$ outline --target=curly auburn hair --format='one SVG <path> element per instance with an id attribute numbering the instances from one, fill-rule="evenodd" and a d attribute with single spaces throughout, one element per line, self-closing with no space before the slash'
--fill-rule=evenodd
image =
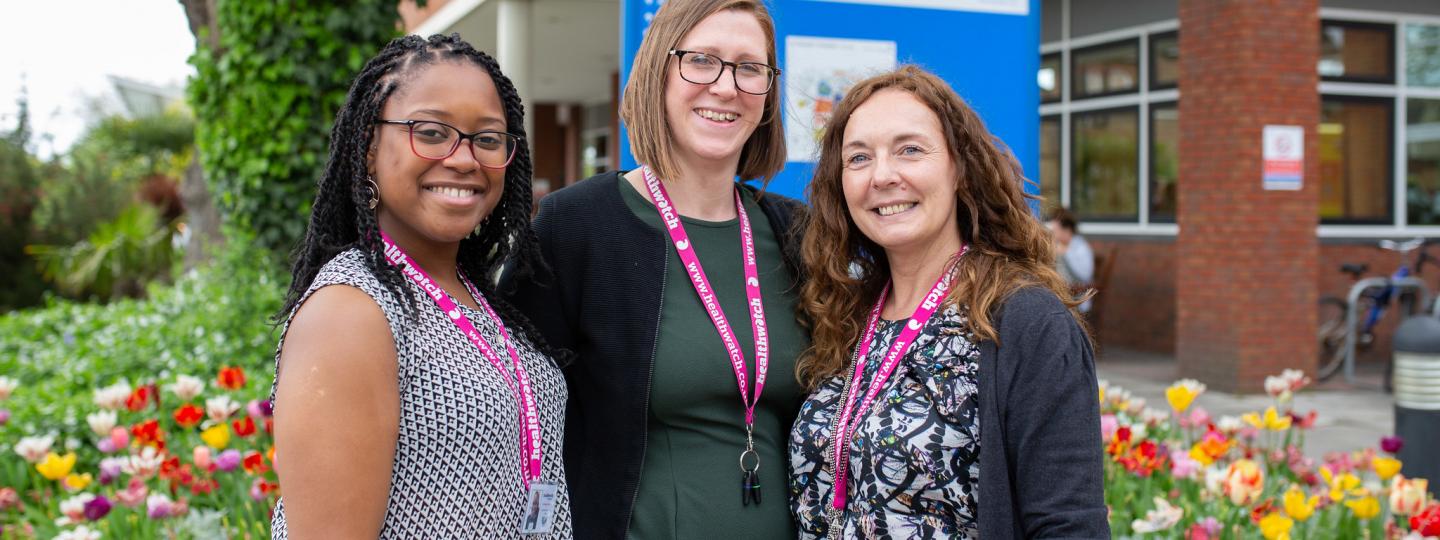
<path id="1" fill-rule="evenodd" d="M 960 239 L 970 249 L 957 263 L 955 281 L 945 303 L 965 308 L 971 330 L 979 339 L 999 341 L 993 318 L 1007 296 L 1021 288 L 1037 286 L 1053 292 L 1069 307 L 1073 317 L 1084 326 L 1068 286 L 1055 269 L 1050 231 L 1034 217 L 1027 201 L 1038 197 L 1024 193 L 1022 168 L 1006 146 L 988 131 L 980 117 L 940 78 L 916 66 L 906 66 L 859 82 L 846 93 L 824 129 L 819 160 L 806 193 L 812 205 L 801 248 L 808 280 L 802 286 L 800 308 L 812 329 L 812 343 L 797 363 L 797 378 L 810 390 L 844 370 L 851 351 L 861 336 L 867 312 L 891 276 L 884 249 L 863 235 L 851 217 L 842 186 L 844 133 L 853 112 L 881 90 L 899 90 L 914 96 L 938 117 L 949 155 L 958 173 L 955 198 Z"/>

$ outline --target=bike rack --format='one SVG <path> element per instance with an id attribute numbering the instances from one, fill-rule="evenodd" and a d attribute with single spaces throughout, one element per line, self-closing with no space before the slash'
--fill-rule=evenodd
<path id="1" fill-rule="evenodd" d="M 1388 287 L 1394 287 L 1397 291 L 1412 290 L 1418 292 L 1417 306 L 1430 306 L 1432 301 L 1429 289 L 1424 281 L 1413 275 L 1401 278 L 1381 277 L 1371 277 L 1357 281 L 1351 288 L 1347 296 L 1347 304 L 1345 317 L 1347 330 L 1344 347 L 1345 351 L 1343 370 L 1346 384 L 1356 384 L 1354 372 L 1358 332 L 1357 325 L 1358 321 L 1357 306 L 1360 296 L 1370 289 Z M 1407 313 L 1401 318 L 1408 318 L 1414 314 Z M 1440 297 L 1434 300 L 1440 307 Z"/>

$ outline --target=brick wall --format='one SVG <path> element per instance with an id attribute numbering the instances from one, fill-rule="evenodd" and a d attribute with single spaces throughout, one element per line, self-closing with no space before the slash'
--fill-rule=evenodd
<path id="1" fill-rule="evenodd" d="M 1264 376 L 1291 367 L 1314 371 L 1316 310 L 1294 308 L 1316 304 L 1318 245 L 1315 233 L 1318 193 L 1317 126 L 1319 110 L 1316 65 L 1318 57 L 1318 2 L 1314 0 L 1180 0 L 1180 128 L 1181 132 L 1176 254 L 1176 352 L 1181 376 L 1198 378 L 1219 391 L 1261 391 Z M 1261 132 L 1266 124 L 1300 125 L 1306 130 L 1305 190 L 1292 192 L 1261 190 Z"/>
<path id="2" fill-rule="evenodd" d="M 1108 281 L 1098 295 L 1092 308 L 1095 337 L 1102 360 L 1109 346 L 1172 355 L 1175 350 L 1176 297 L 1175 249 L 1174 238 L 1111 238 L 1086 236 L 1098 256 L 1116 257 Z"/>

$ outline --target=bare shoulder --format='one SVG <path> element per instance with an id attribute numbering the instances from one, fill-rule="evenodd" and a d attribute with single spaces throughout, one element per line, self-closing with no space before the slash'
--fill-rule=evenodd
<path id="1" fill-rule="evenodd" d="M 281 350 L 280 361 L 281 373 L 302 372 L 327 371 L 329 376 L 393 376 L 396 370 L 396 353 L 394 339 L 384 313 L 374 299 L 359 289 L 348 285 L 330 285 L 317 290 L 301 305 L 290 324 Z"/>

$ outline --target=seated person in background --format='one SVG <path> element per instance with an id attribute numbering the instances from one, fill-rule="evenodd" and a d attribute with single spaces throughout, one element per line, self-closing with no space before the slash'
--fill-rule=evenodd
<path id="1" fill-rule="evenodd" d="M 1082 292 L 1093 284 L 1095 269 L 1095 259 L 1093 251 L 1082 235 L 1078 234 L 1076 218 L 1066 209 L 1062 207 L 1054 210 L 1047 219 L 1047 225 L 1053 234 L 1056 264 L 1059 272 L 1070 284 L 1073 291 Z M 1092 303 L 1088 300 L 1079 307 L 1082 313 L 1089 312 Z"/>

